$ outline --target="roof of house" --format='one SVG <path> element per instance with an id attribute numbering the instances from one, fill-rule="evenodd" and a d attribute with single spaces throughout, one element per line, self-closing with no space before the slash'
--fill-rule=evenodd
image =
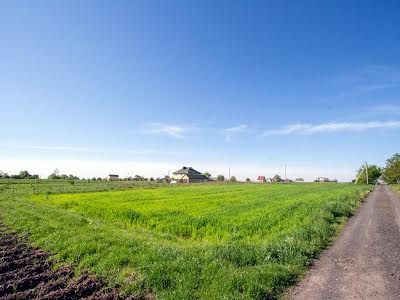
<path id="1" fill-rule="evenodd" d="M 265 180 L 265 176 L 258 176 L 257 180 Z"/>
<path id="2" fill-rule="evenodd" d="M 118 177 L 119 175 L 114 174 L 110 174 L 107 176 L 114 177 Z"/>
<path id="3" fill-rule="evenodd" d="M 174 175 L 186 175 L 190 178 L 188 179 L 199 179 L 204 180 L 208 178 L 206 177 L 199 172 L 190 167 L 186 167 L 184 166 L 183 168 L 177 171 L 173 172 Z"/>

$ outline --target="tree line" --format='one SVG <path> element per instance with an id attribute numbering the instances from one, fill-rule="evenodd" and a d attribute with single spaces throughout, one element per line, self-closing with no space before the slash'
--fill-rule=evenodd
<path id="1" fill-rule="evenodd" d="M 396 152 L 393 156 L 386 160 L 386 164 L 384 168 L 378 166 L 373 164 L 366 167 L 365 165 L 361 166 L 357 171 L 357 177 L 352 181 L 362 184 L 366 184 L 368 179 L 368 184 L 373 184 L 380 180 L 390 184 L 400 183 L 400 154 Z M 57 170 L 49 175 L 47 179 L 58 180 L 88 180 L 99 181 L 104 179 L 100 177 L 84 178 L 80 178 L 71 174 L 68 175 L 64 174 L 58 174 Z M 26 169 L 16 174 L 10 175 L 7 173 L 0 172 L 0 178 L 7 179 L 39 179 L 39 174 L 30 174 Z M 150 181 L 160 183 L 167 183 L 172 180 L 167 176 L 163 178 L 158 178 L 154 179 L 153 177 L 147 178 L 136 174 L 134 177 L 129 177 L 118 179 L 124 181 Z M 226 181 L 237 182 L 237 180 L 234 175 L 227 179 L 222 175 L 218 175 L 214 180 L 222 182 Z M 283 181 L 279 175 L 275 175 L 273 179 L 277 182 Z M 211 174 L 206 171 L 203 175 L 209 179 L 211 179 Z M 249 182 L 251 181 L 248 177 L 245 182 Z M 300 178 L 295 181 L 304 181 Z"/>
<path id="2" fill-rule="evenodd" d="M 357 183 L 363 184 L 367 184 L 367 178 L 369 184 L 374 184 L 378 181 L 381 180 L 389 184 L 400 183 L 400 154 L 396 152 L 393 156 L 386 160 L 386 164 L 384 168 L 379 167 L 373 164 L 371 165 L 364 165 L 359 168 L 357 172 L 357 177 L 353 181 L 354 183 L 357 179 Z"/>
<path id="3" fill-rule="evenodd" d="M 0 172 L 0 178 L 9 179 L 39 179 L 39 176 L 40 175 L 36 174 L 31 175 L 28 171 L 24 170 L 22 171 L 21 171 L 17 174 L 10 175 L 7 173 Z"/>

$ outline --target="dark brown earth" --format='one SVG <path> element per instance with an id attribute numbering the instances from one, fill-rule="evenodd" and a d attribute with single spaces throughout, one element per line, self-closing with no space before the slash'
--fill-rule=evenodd
<path id="1" fill-rule="evenodd" d="M 0 223 L 0 299 L 85 299 L 100 299 L 104 300 L 115 299 L 150 299 L 153 297 L 122 297 L 116 288 L 112 289 L 106 288 L 104 283 L 99 279 L 87 273 L 75 276 L 73 269 L 67 266 L 54 271 L 53 269 L 54 263 L 50 260 L 51 254 L 42 250 L 34 248 L 28 245 L 14 233 L 12 233 Z"/>
<path id="2" fill-rule="evenodd" d="M 392 192 L 388 186 L 380 185 L 367 198 L 356 215 L 352 217 L 332 246 L 319 259 L 300 284 L 289 293 L 288 299 L 400 299 L 400 199 Z"/>

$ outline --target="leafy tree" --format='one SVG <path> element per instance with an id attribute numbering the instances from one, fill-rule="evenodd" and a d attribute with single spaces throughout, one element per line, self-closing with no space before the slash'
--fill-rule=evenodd
<path id="1" fill-rule="evenodd" d="M 275 176 L 274 174 L 273 180 L 276 182 L 281 182 L 282 181 L 282 177 L 281 179 L 280 175 L 276 174 Z"/>
<path id="2" fill-rule="evenodd" d="M 246 182 L 251 182 L 251 179 L 250 178 L 246 178 Z"/>
<path id="3" fill-rule="evenodd" d="M 17 174 L 11 175 L 11 178 L 14 179 L 27 179 L 31 178 L 31 176 L 28 171 L 24 170 L 25 171 L 20 171 L 19 174 Z M 4 178 L 7 178 L 7 174 L 5 174 L 6 176 L 3 175 Z"/>
<path id="4" fill-rule="evenodd" d="M 31 176 L 27 170 L 23 170 L 25 171 L 20 171 L 19 176 L 22 180 L 23 179 L 30 178 Z"/>
<path id="5" fill-rule="evenodd" d="M 142 181 L 145 179 L 143 177 L 139 175 L 135 175 L 133 179 L 135 181 Z"/>
<path id="6" fill-rule="evenodd" d="M 400 183 L 400 154 L 396 153 L 390 158 L 386 160 L 386 165 L 383 171 L 382 178 L 383 176 L 384 181 L 390 184 L 396 183 Z"/>
<path id="7" fill-rule="evenodd" d="M 296 181 L 300 182 L 304 182 L 304 179 L 302 178 L 296 178 Z"/>
<path id="8" fill-rule="evenodd" d="M 211 176 L 211 174 L 209 172 L 205 172 L 204 174 L 203 172 L 203 176 L 205 176 L 208 180 Z"/>
<path id="9" fill-rule="evenodd" d="M 228 181 L 233 182 L 237 182 L 237 180 L 235 176 L 231 176 L 230 180 Z"/>
<path id="10" fill-rule="evenodd" d="M 382 169 L 379 167 L 375 165 L 368 165 L 368 182 L 369 184 L 373 184 L 378 180 L 382 173 Z M 357 183 L 364 184 L 368 183 L 367 182 L 365 167 L 366 166 L 361 166 L 357 172 L 357 179 L 359 175 L 360 176 Z"/>
<path id="11" fill-rule="evenodd" d="M 53 173 L 49 175 L 48 178 L 49 179 L 59 179 L 59 176 L 57 174 Z"/>
<path id="12" fill-rule="evenodd" d="M 151 181 L 155 181 L 156 180 L 152 177 L 151 176 L 149 180 Z"/>
<path id="13" fill-rule="evenodd" d="M 0 174 L 0 178 L 10 178 L 10 177 L 8 173 L 5 173 L 1 172 Z"/>
<path id="14" fill-rule="evenodd" d="M 217 177 L 217 181 L 224 181 L 225 179 L 226 178 L 222 175 L 218 175 Z"/>

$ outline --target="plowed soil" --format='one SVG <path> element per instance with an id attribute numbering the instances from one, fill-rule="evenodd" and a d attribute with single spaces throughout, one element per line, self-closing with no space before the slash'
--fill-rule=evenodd
<path id="1" fill-rule="evenodd" d="M 131 296 L 127 298 L 120 295 L 118 289 L 112 289 L 106 288 L 103 281 L 87 273 L 76 276 L 72 268 L 67 266 L 54 270 L 53 265 L 55 263 L 50 260 L 51 254 L 42 250 L 31 247 L 15 234 L 11 232 L 0 222 L 0 299 L 98 299 L 106 300 L 111 299 L 148 299 L 152 297 L 139 298 Z"/>

